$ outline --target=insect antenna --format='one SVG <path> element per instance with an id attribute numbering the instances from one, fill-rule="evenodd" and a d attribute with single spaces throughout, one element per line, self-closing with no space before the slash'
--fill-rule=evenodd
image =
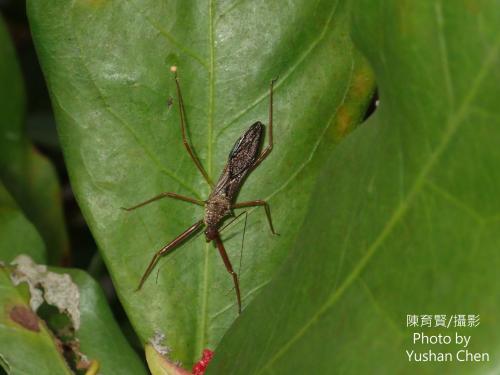
<path id="1" fill-rule="evenodd" d="M 219 233 L 221 233 L 227 228 L 233 224 L 240 216 L 247 213 L 247 211 L 243 211 L 243 212 L 235 216 L 232 220 L 222 227 L 219 231 Z"/>
<path id="2" fill-rule="evenodd" d="M 247 219 L 248 216 L 247 211 L 244 211 L 245 217 L 243 233 L 242 238 L 240 253 L 240 258 L 238 272 L 237 271 L 238 276 L 240 275 L 242 260 L 243 255 L 243 251 L 245 235 L 246 231 Z"/>

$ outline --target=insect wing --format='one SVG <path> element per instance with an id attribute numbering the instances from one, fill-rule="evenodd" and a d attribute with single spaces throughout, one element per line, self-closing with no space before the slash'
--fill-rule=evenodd
<path id="1" fill-rule="evenodd" d="M 230 174 L 230 177 L 236 177 L 243 173 L 251 167 L 252 167 L 258 157 L 264 127 L 262 123 L 256 122 L 239 138 L 233 147 L 229 155 L 228 164 L 228 170 Z"/>

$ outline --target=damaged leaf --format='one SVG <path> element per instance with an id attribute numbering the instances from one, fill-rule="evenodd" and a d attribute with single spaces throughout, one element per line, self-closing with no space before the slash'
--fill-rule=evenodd
<path id="1" fill-rule="evenodd" d="M 9 314 L 10 319 L 18 323 L 25 328 L 32 331 L 38 332 L 40 331 L 38 318 L 36 314 L 30 308 L 23 306 L 16 305 L 11 308 Z"/>
<path id="2" fill-rule="evenodd" d="M 13 263 L 17 266 L 11 272 L 10 277 L 15 284 L 28 290 L 26 297 L 33 309 L 39 309 L 46 305 L 53 306 L 60 312 L 71 318 L 71 326 L 57 325 L 57 317 L 46 308 L 41 312 L 47 320 L 42 324 L 51 328 L 55 346 L 73 369 L 85 369 L 89 372 L 96 371 L 97 366 L 104 374 L 144 374 L 145 370 L 140 360 L 123 336 L 113 317 L 100 288 L 94 280 L 83 271 L 68 269 L 49 269 L 45 266 L 34 263 L 29 257 L 21 255 L 17 257 Z"/>
<path id="3" fill-rule="evenodd" d="M 89 358 L 98 360 L 100 368 L 99 372 L 108 375 L 142 375 L 147 373 L 142 361 L 125 338 L 113 315 L 101 288 L 95 280 L 84 271 L 73 269 L 53 269 L 54 272 L 64 272 L 69 274 L 74 283 L 78 285 L 80 296 L 80 316 L 81 322 L 80 329 L 75 333 L 75 337 L 79 340 L 81 352 Z"/>
<path id="4" fill-rule="evenodd" d="M 12 283 L 9 276 L 9 271 L 1 265 L 0 270 L 0 352 L 2 359 L 0 363 L 10 375 L 35 374 L 46 375 L 73 374 L 66 362 L 55 339 L 43 321 L 39 319 L 28 304 L 29 295 L 26 288 L 16 288 Z"/>
<path id="5" fill-rule="evenodd" d="M 60 312 L 68 315 L 71 319 L 74 330 L 78 330 L 80 326 L 80 313 L 79 306 L 80 298 L 78 286 L 74 284 L 68 274 L 58 274 L 47 270 L 47 266 L 34 263 L 32 259 L 24 255 L 20 255 L 13 260 L 11 264 L 17 266 L 11 276 L 14 285 L 18 285 L 23 282 L 28 283 L 31 295 L 30 302 L 31 307 L 35 312 L 43 302 L 58 308 Z"/>

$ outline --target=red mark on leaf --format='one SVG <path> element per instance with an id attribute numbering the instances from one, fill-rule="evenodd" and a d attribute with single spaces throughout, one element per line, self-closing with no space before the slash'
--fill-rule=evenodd
<path id="1" fill-rule="evenodd" d="M 36 332 L 40 331 L 38 319 L 37 315 L 30 309 L 24 306 L 14 306 L 10 311 L 9 315 L 11 319 L 25 328 L 31 331 L 35 331 Z"/>
<path id="2" fill-rule="evenodd" d="M 193 367 L 192 369 L 193 375 L 204 375 L 205 372 L 208 365 L 212 358 L 214 353 L 210 350 L 208 349 L 204 349 L 203 351 L 201 360 L 196 363 Z"/>

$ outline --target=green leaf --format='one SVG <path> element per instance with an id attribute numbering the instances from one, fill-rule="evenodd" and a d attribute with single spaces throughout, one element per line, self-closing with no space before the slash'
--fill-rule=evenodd
<path id="1" fill-rule="evenodd" d="M 80 293 L 80 302 L 81 324 L 80 329 L 76 332 L 76 336 L 80 342 L 80 351 L 91 359 L 96 359 L 99 363 L 99 372 L 103 374 L 129 374 L 133 375 L 146 374 L 147 372 L 137 354 L 130 346 L 120 330 L 120 328 L 116 322 L 108 305 L 105 297 L 99 285 L 86 273 L 80 270 L 72 269 L 58 269 L 57 273 L 68 273 L 72 279 L 78 286 Z"/>
<path id="2" fill-rule="evenodd" d="M 497 353 L 500 349 L 500 286 L 498 282 L 500 230 L 500 154 L 498 143 L 500 139 L 499 86 L 500 11 L 494 2 L 415 2 L 387 1 L 382 3 L 365 0 L 357 3 L 353 27 L 355 39 L 372 64 L 379 84 L 380 105 L 372 118 L 354 132 L 336 149 L 320 177 L 301 234 L 279 273 L 222 340 L 208 374 L 329 374 L 333 373 L 362 374 L 378 372 L 390 374 L 494 373 L 498 371 Z M 430 334 L 466 334 L 472 336 L 469 352 L 489 352 L 490 362 L 409 363 L 405 350 L 457 352 L 461 347 L 453 344 L 442 346 L 412 344 L 412 333 L 421 331 Z M 407 314 L 480 314 L 480 326 L 473 328 L 406 328 Z"/>
<path id="3" fill-rule="evenodd" d="M 78 298 L 77 308 L 71 310 L 72 322 L 79 321 L 75 336 L 69 336 L 71 340 L 77 339 L 78 345 L 71 346 L 91 361 L 98 361 L 99 372 L 107 374 L 146 374 L 146 370 L 136 353 L 127 342 L 114 319 L 103 294 L 97 283 L 83 271 L 72 269 L 61 269 L 49 270 L 64 275 L 69 275 L 68 283 L 76 283 L 75 294 L 68 285 L 62 286 L 61 281 L 41 270 L 34 263 L 23 261 L 24 268 L 15 270 L 18 279 L 23 275 L 36 273 L 37 282 L 36 288 L 43 289 L 44 296 L 50 295 L 51 299 L 46 302 L 58 301 L 57 307 L 74 305 L 71 299 Z M 47 328 L 47 324 L 35 314 L 30 306 L 30 292 L 24 279 L 18 287 L 14 286 L 10 279 L 8 269 L 2 268 L 0 284 L 0 305 L 5 314 L 1 317 L 0 332 L 0 350 L 5 367 L 13 374 L 19 373 L 56 374 L 59 367 L 64 370 L 67 366 L 66 361 L 60 352 L 61 343 L 53 337 L 60 332 L 52 332 Z M 14 344 L 10 341 L 12 335 L 16 336 Z M 28 369 L 39 368 L 38 371 Z M 16 262 L 21 262 L 17 257 Z M 64 332 L 70 332 L 67 328 Z"/>
<path id="4" fill-rule="evenodd" d="M 46 256 L 43 241 L 35 228 L 26 218 L 13 199 L 0 181 L 0 261 L 8 263 L 14 259 L 17 255 L 22 254 L 28 255 L 37 262 L 45 262 Z"/>
<path id="5" fill-rule="evenodd" d="M 33 313 L 29 305 L 29 293 L 26 288 L 14 287 L 9 277 L 9 273 L 5 267 L 0 266 L 0 323 L 0 364 L 10 375 L 25 374 L 49 374 L 53 375 L 64 374 L 73 374 L 67 365 L 62 355 L 58 350 L 56 342 L 44 322 Z"/>
<path id="6" fill-rule="evenodd" d="M 29 296 L 26 286 L 15 288 L 10 281 L 6 269 L 2 268 L 0 274 L 0 305 L 4 315 L 0 317 L 0 341 L 1 365 L 11 374 L 24 373 L 51 374 L 66 373 L 66 364 L 57 350 L 57 344 L 43 322 L 32 311 L 28 304 Z M 81 325 L 75 336 L 80 340 L 80 350 L 90 359 L 98 360 L 102 373 L 111 374 L 137 374 L 146 373 L 141 362 L 126 341 L 112 315 L 105 298 L 96 282 L 84 272 L 78 270 L 58 269 L 57 273 L 69 273 L 79 289 L 80 297 L 79 309 L 81 316 Z M 22 253 L 29 255 L 34 259 L 41 259 L 45 258 L 43 241 L 30 222 L 26 220 L 4 188 L 0 183 L 0 255 L 0 259 L 6 263 L 12 261 L 14 257 Z M 21 309 L 22 314 L 18 315 L 31 317 L 42 328 L 37 332 L 27 330 L 11 319 L 13 308 Z"/>
<path id="7" fill-rule="evenodd" d="M 161 262 L 144 286 L 140 292 L 134 292 L 154 252 L 204 215 L 200 207 L 167 199 L 127 214 L 120 207 L 134 205 L 164 191 L 171 191 L 201 199 L 208 197 L 209 189 L 183 147 L 179 125 L 178 108 L 167 108 L 168 97 L 175 97 L 175 85 L 169 69 L 172 64 L 178 66 L 186 109 L 190 140 L 210 176 L 217 178 L 236 139 L 256 120 L 267 122 L 269 82 L 279 76 L 275 93 L 275 146 L 271 154 L 248 179 L 238 200 L 267 199 L 280 237 L 270 235 L 263 208 L 249 210 L 243 260 L 240 256 L 243 226 L 243 217 L 223 234 L 231 261 L 238 272 L 241 261 L 240 282 L 244 307 L 269 280 L 284 258 L 304 218 L 314 180 L 324 160 L 339 140 L 360 121 L 373 90 L 371 72 L 348 38 L 349 16 L 345 2 L 237 2 L 233 4 L 219 2 L 175 1 L 170 2 L 42 1 L 28 1 L 28 11 L 37 49 L 52 97 L 63 149 L 76 195 L 109 269 L 121 300 L 139 336 L 145 343 L 157 331 L 164 333 L 173 358 L 191 367 L 206 347 L 213 349 L 238 314 L 232 281 L 214 247 L 201 236 L 185 244 Z"/>
<path id="8" fill-rule="evenodd" d="M 149 369 L 153 375 L 190 375 L 191 373 L 184 370 L 178 367 L 174 364 L 170 362 L 162 355 L 156 351 L 152 345 L 148 344 L 145 347 L 145 353 Z"/>
<path id="9" fill-rule="evenodd" d="M 25 121 L 25 94 L 19 65 L 7 30 L 2 19 L 0 17 L 0 80 L 1 84 L 0 89 L 0 179 L 22 209 L 27 217 L 37 228 L 45 242 L 50 263 L 59 263 L 62 257 L 68 256 L 68 240 L 63 215 L 60 188 L 55 170 L 48 160 L 35 149 L 28 139 L 24 131 Z"/>

